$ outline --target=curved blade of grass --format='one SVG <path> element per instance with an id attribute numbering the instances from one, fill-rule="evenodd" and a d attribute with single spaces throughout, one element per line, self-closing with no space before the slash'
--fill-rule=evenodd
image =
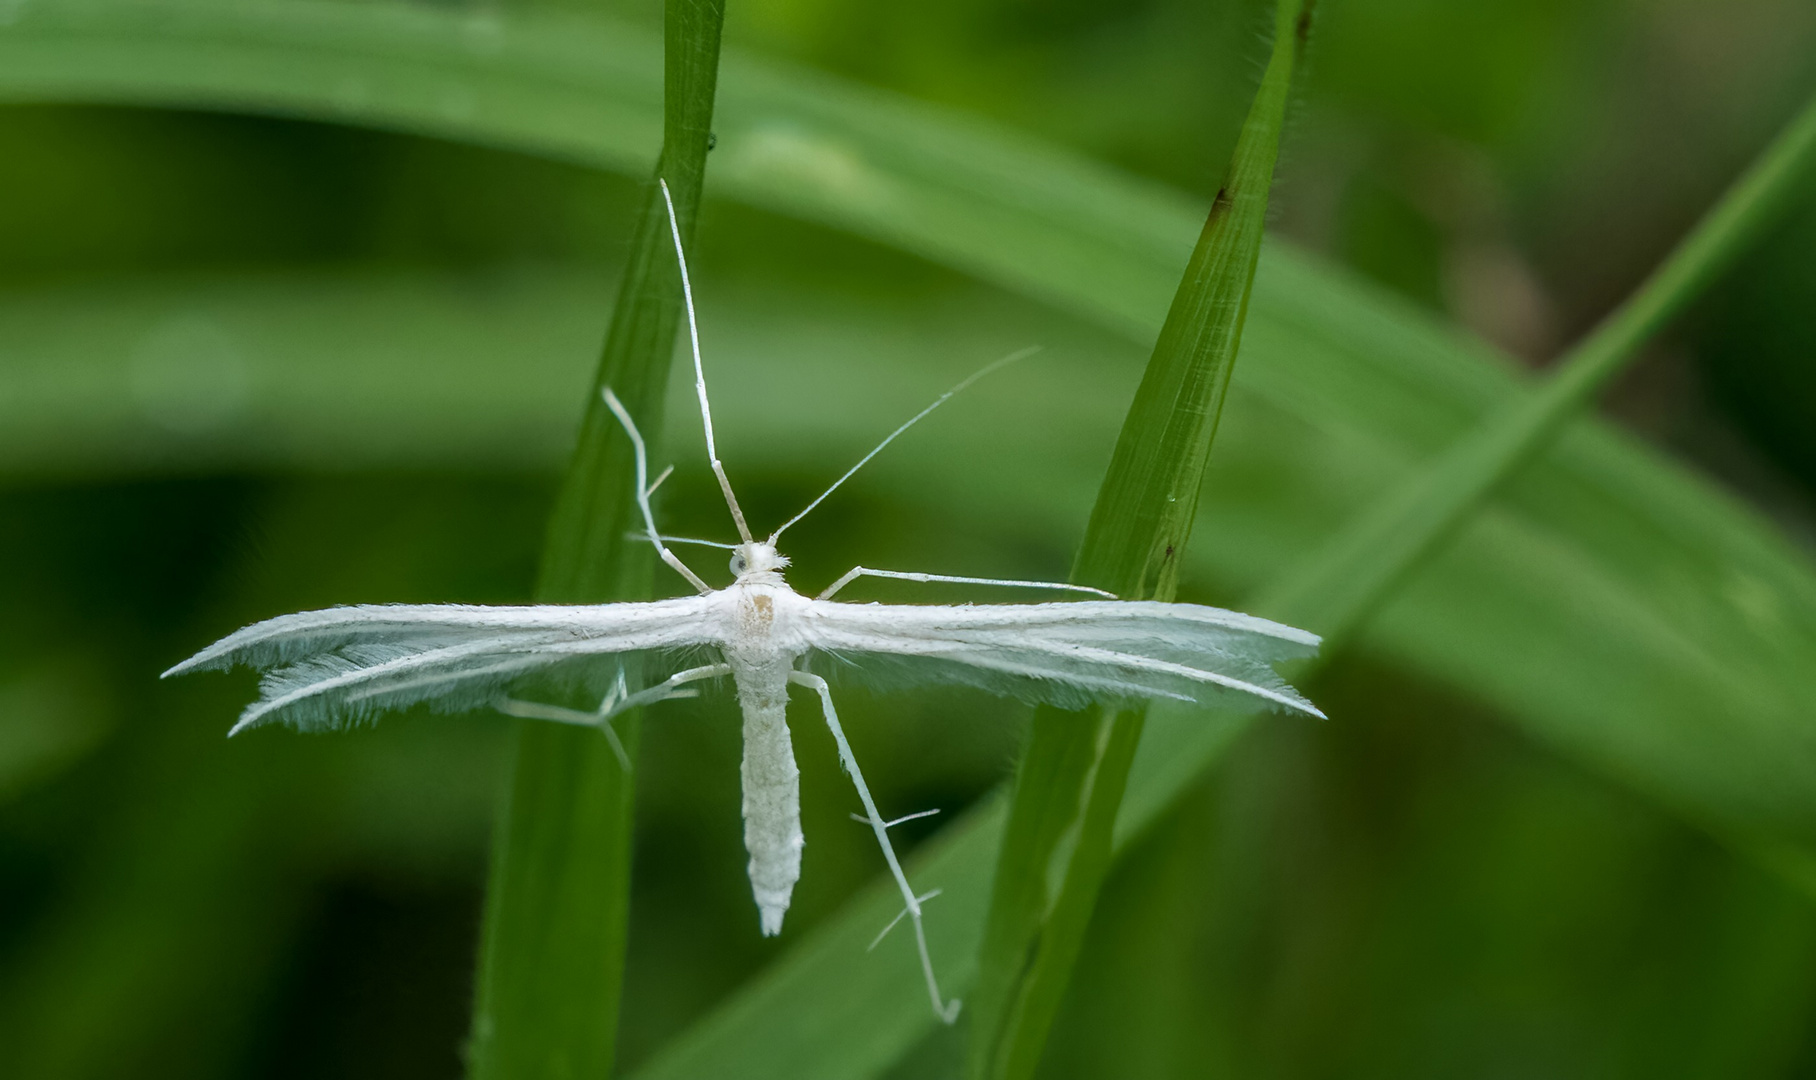
<path id="1" fill-rule="evenodd" d="M 814 1034 L 789 1028 L 789 1017 L 841 1009 L 863 1016 L 902 1017 L 914 1007 L 910 970 L 866 972 L 857 986 L 837 961 L 872 922 L 889 917 L 891 901 L 884 889 L 872 889 L 777 965 L 638 1074 L 640 1080 L 675 1080 L 716 1075 L 760 1038 L 786 1042 L 772 1053 L 788 1061 L 811 1055 Z M 1816 102 L 1790 124 L 1631 299 L 1572 354 L 1552 381 L 1570 386 L 1607 378 L 1675 313 L 1691 302 L 1780 211 L 1816 159 Z M 1215 765 L 1253 719 L 1249 714 L 1220 713 L 1210 718 L 1177 704 L 1158 704 L 1128 780 L 1128 796 L 1117 816 L 1111 852 L 1119 853 L 1163 816 L 1205 771 Z M 947 942 L 961 944 L 997 929 L 982 924 L 981 897 L 991 884 L 989 852 L 1000 839 L 1003 855 L 995 872 L 999 899 L 1003 872 L 1015 872 L 1001 806 L 992 803 L 946 832 L 915 872 L 942 889 Z M 1329 564 L 1318 561 L 1267 596 L 1299 597 L 1292 614 L 1304 624 L 1347 639 L 1366 610 L 1351 591 L 1310 589 Z M 1526 417 L 1529 433 L 1519 447 L 1528 456 L 1542 450 L 1592 398 L 1588 390 L 1567 395 L 1548 388 L 1487 421 L 1464 447 L 1509 425 L 1508 417 Z M 863 1045 L 833 1044 L 846 1055 L 820 1077 L 871 1075 L 933 1027 L 930 1019 L 918 1024 L 887 1024 Z M 1738 848 L 1798 887 L 1816 895 L 1816 863 L 1806 851 L 1742 840 Z M 1423 524 L 1440 517 L 1454 529 L 1485 493 L 1474 500 L 1447 496 L 1415 521 Z M 1404 564 L 1385 574 L 1373 566 L 1353 566 L 1354 573 L 1384 578 L 1376 597 L 1406 575 Z M 947 977 L 955 992 L 964 992 L 967 979 L 986 976 L 961 968 Z M 1416 545 L 1398 544 L 1385 551 L 1402 554 Z M 1432 473 L 1445 469 L 1453 457 L 1447 455 Z M 1509 459 L 1500 475 L 1518 466 Z M 892 975 L 908 990 L 889 985 Z"/>
<path id="2" fill-rule="evenodd" d="M 1454 558 L 1440 560 L 1370 627 L 1370 643 L 1390 657 L 1488 701 L 1538 739 L 1700 822 L 1803 844 L 1816 840 L 1803 746 L 1816 597 L 1806 559 L 1755 514 L 1600 424 L 1565 431 L 1556 450 L 1477 518 Z M 87 4 L 85 19 L 55 22 L 67 5 L 28 5 L 0 35 L 0 92 L 26 98 L 257 108 L 426 132 L 628 169 L 647 167 L 657 138 L 654 64 L 614 67 L 613 56 L 654 56 L 644 39 L 590 22 L 529 27 L 367 5 L 224 5 L 207 7 Z M 1056 153 L 835 82 L 745 66 L 729 85 L 716 177 L 734 196 L 882 238 L 1150 341 L 1196 222 L 1183 200 Z M 1225 581 L 1258 583 L 1336 519 L 1332 475 L 1353 492 L 1383 487 L 1523 390 L 1487 353 L 1275 243 L 1264 252 L 1238 385 L 1285 428 L 1278 434 L 1232 430 L 1244 469 L 1219 506 L 1244 520 L 1239 542 L 1197 548 L 1192 562 Z M 376 381 L 386 410 L 351 419 L 321 405 L 343 387 L 331 379 L 273 415 L 294 426 L 274 442 L 248 442 L 255 461 L 330 468 L 412 452 L 438 461 L 468 453 L 459 437 L 420 416 L 421 378 L 410 373 L 408 394 Z M 97 458 L 89 441 L 18 443 L 36 467 L 139 468 L 131 409 L 104 431 L 79 407 L 82 428 L 110 436 Z M 991 497 L 1044 516 L 1052 513 L 1044 486 L 1016 483 Z M 1156 710 L 1134 771 L 1124 819 L 1145 801 L 1144 765 L 1165 711 Z M 760 1027 L 725 1045 L 723 1073 L 765 1045 Z M 388 437 L 392 412 L 417 418 L 419 450 Z M 848 986 L 869 976 L 854 955 L 835 974 Z M 323 446 L 322 434 L 355 436 L 353 456 Z M 288 328 L 299 339 L 322 329 L 311 317 Z M 624 124 L 594 123 L 612 109 Z"/>
<path id="3" fill-rule="evenodd" d="M 1509 427 L 1509 417 L 1525 417 L 1525 437 L 1504 451 L 1499 477 L 1542 448 L 1592 399 L 1586 384 L 1601 385 L 1655 333 L 1708 286 L 1783 208 L 1816 157 L 1816 102 L 1786 128 L 1647 282 L 1566 360 L 1552 381 L 1572 392 L 1550 387 L 1483 425 L 1465 448 Z M 913 997 L 866 978 L 862 993 L 827 963 L 846 939 L 889 913 L 884 889 L 873 889 L 776 967 L 638 1074 L 644 1080 L 716 1075 L 730 1046 L 746 1046 L 759 1028 L 770 1038 L 807 1035 L 789 1030 L 786 1016 L 838 1006 L 870 1015 L 902 1016 Z M 1223 755 L 1252 717 L 1222 712 L 1214 723 L 1179 706 L 1160 704 L 1130 780 L 1130 793 L 1115 824 L 1115 852 L 1153 825 Z M 978 901 L 991 879 L 987 853 L 1002 836 L 995 897 L 1001 898 L 1003 871 L 1017 871 L 1010 854 L 1016 835 L 1005 834 L 1001 810 L 994 804 L 949 831 L 916 873 L 941 887 L 952 922 L 979 915 Z M 1312 588 L 1330 564 L 1320 560 L 1271 596 L 1299 598 L 1292 617 L 1345 639 L 1366 609 L 1349 590 Z M 1743 845 L 1741 849 L 1806 892 L 1816 880 L 1816 859 L 1778 844 Z M 1457 527 L 1486 492 L 1464 500 L 1448 491 L 1414 521 Z M 889 1060 L 872 1045 L 856 1060 L 843 1060 L 823 1076 L 856 1076 Z M 1384 574 L 1374 566 L 1350 566 L 1356 575 L 1376 575 L 1384 582 L 1368 595 L 1382 595 L 1407 572 L 1404 564 Z M 993 924 L 945 927 L 944 936 L 962 943 L 982 931 L 987 959 Z M 979 978 L 979 998 L 989 969 L 980 974 L 960 969 L 948 977 L 955 991 L 963 991 L 967 976 Z M 1415 491 L 1455 467 L 1447 455 L 1430 475 L 1415 477 Z M 896 1037 L 904 1052 L 933 1022 L 925 1022 Z M 1405 543 L 1385 546 L 1390 555 L 1416 549 Z M 791 1045 L 783 1056 L 794 1061 L 807 1047 Z"/>
<path id="4" fill-rule="evenodd" d="M 1088 524 L 1071 579 L 1134 600 L 1173 598 L 1247 314 L 1293 73 L 1308 38 L 1312 0 L 1279 0 L 1272 55 L 1237 142 L 1225 183 L 1219 190 L 1132 403 Z M 1111 859 L 1111 838 L 1147 710 L 1093 707 L 1081 713 L 1037 707 L 1013 784 L 972 1000 L 968 1070 L 972 1077 L 1016 1080 L 1033 1075 L 1069 980 Z"/>
<path id="5" fill-rule="evenodd" d="M 471 1044 L 470 1074 L 481 1080 L 606 1076 L 613 1068 L 628 923 L 634 779 L 598 732 L 552 724 L 520 723 L 511 784 L 494 836 Z M 625 539 L 637 512 L 635 464 L 630 444 L 604 405 L 601 392 L 609 386 L 647 433 L 657 430 L 683 302 L 662 191 L 650 183 L 573 457 L 552 516 L 536 594 L 540 602 L 579 603 L 646 598 L 651 586 L 651 551 Z M 669 0 L 665 16 L 666 64 L 664 146 L 656 174 L 669 185 L 683 238 L 693 236 L 714 109 L 723 0 Z M 641 716 L 631 712 L 614 723 L 623 747 L 635 761 Z"/>
<path id="6" fill-rule="evenodd" d="M 733 1075 L 743 1080 L 853 1080 L 880 1075 L 938 1027 L 918 982 L 918 959 L 908 942 L 888 942 L 869 954 L 864 950 L 876 931 L 900 910 L 899 897 L 880 880 L 848 901 L 840 911 L 633 1074 L 636 1080 L 692 1080 Z M 996 859 L 1004 834 L 1006 798 L 989 799 L 939 834 L 909 861 L 912 880 L 940 890 L 937 918 L 928 920 L 929 943 L 936 956 L 955 958 L 940 970 L 949 992 L 966 995 L 974 984 Z M 1112 838 L 1116 855 L 1160 818 L 1243 729 L 1242 718 L 1160 705 L 1151 711 Z"/>
<path id="7" fill-rule="evenodd" d="M 1731 265 L 1796 194 L 1816 157 L 1816 99 L 1811 100 L 1636 292 L 1567 353 L 1535 393 L 1508 405 L 1336 535 L 1308 564 L 1256 600 L 1256 610 L 1320 633 L 1326 642 L 1322 661 L 1351 636 L 1403 579 L 1439 548 L 1504 481 L 1554 441 L 1561 428 L 1590 405 L 1598 392 L 1640 355 L 1641 348 Z"/>
<path id="8" fill-rule="evenodd" d="M 14 9 L 0 29 L 0 96 L 9 101 L 89 102 L 268 113 L 437 136 L 640 174 L 654 162 L 661 139 L 659 42 L 643 30 L 602 19 L 555 15 L 447 14 L 427 7 L 290 0 L 156 0 L 42 0 Z M 906 99 L 814 73 L 729 56 L 716 123 L 715 188 L 743 201 L 862 235 L 1085 314 L 1148 343 L 1161 322 L 1203 213 L 1195 201 L 1005 130 L 944 116 Z"/>

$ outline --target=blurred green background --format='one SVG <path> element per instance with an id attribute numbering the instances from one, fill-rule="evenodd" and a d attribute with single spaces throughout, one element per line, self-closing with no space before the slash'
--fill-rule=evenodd
<path id="1" fill-rule="evenodd" d="M 0 934 L 0 1070 L 17 1077 L 445 1077 L 459 1074 L 492 809 L 510 746 L 502 718 L 408 714 L 347 736 L 223 738 L 251 677 L 156 681 L 161 669 L 242 623 L 300 608 L 373 601 L 523 602 L 603 326 L 641 175 L 397 131 L 238 111 L 135 107 L 21 92 L 0 105 Z M 1703 759 L 1650 771 L 1589 733 L 1533 737 L 1570 695 L 1566 641 L 1534 630 L 1500 668 L 1418 661 L 1447 625 L 1424 615 L 1561 590 L 1558 580 L 1455 573 L 1309 688 L 1332 721 L 1262 723 L 1112 877 L 1044 1071 L 1057 1076 L 1816 1076 L 1816 893 L 1758 850 L 1816 838 L 1816 821 L 1746 804 L 1745 769 L 1721 759 L 1724 706 L 1697 701 L 1716 733 Z M 1274 234 L 1336 266 L 1343 299 L 1443 338 L 1469 332 L 1521 365 L 1541 366 L 1628 292 L 1816 85 L 1816 9 L 1800 0 L 1328 0 L 1282 158 Z M 716 194 L 712 159 L 695 265 L 708 363 L 724 409 L 721 449 L 755 521 L 782 521 L 902 418 L 973 368 L 1030 342 L 1045 352 L 956 400 L 790 536 L 797 584 L 817 589 L 852 563 L 968 574 L 1063 576 L 1146 350 L 1087 311 L 897 245 Z M 1209 203 L 1260 70 L 1271 7 L 1247 0 L 947 0 L 911 5 L 732 0 L 727 51 L 836 77 L 804 84 L 832 100 L 864 83 L 950 111 L 943 121 L 1010 146 L 1051 144 L 1115 169 L 1116 182 Z M 646 726 L 622 1067 L 633 1070 L 880 870 L 826 741 L 799 735 L 808 855 L 787 935 L 761 939 L 743 875 L 732 704 L 715 698 L 663 706 Z M 1779 546 L 1799 590 L 1809 579 L 1816 438 L 1816 198 L 1808 200 L 1613 392 L 1606 412 L 1646 445 L 1618 450 L 1691 487 L 1671 458 L 1749 505 L 1706 499 Z M 1464 418 L 1376 410 L 1410 448 L 1358 457 L 1355 425 L 1265 365 L 1305 309 L 1339 303 L 1288 287 L 1258 313 L 1255 385 L 1231 400 L 1187 596 L 1229 605 L 1290 563 Z M 953 690 L 879 694 L 841 689 L 855 747 L 885 809 L 962 808 L 1001 779 L 1017 748 L 1020 709 Z M 1604 553 L 1662 595 L 1682 587 L 1786 620 L 1784 655 L 1736 658 L 1703 641 L 1682 645 L 1696 664 L 1779 665 L 1787 782 L 1810 784 L 1809 599 L 1740 573 L 1670 577 L 1708 554 L 1668 520 L 1647 524 L 1683 550 Z M 689 536 L 725 534 L 683 394 L 672 394 L 664 526 Z M 656 3 L 424 3 L 426 18 L 579 20 L 653 37 Z M 1586 640 L 1645 635 L 1596 593 L 1562 591 L 1565 615 Z M 1592 526 L 1602 495 L 1554 475 L 1514 493 L 1533 515 L 1580 501 Z M 896 1067 L 899 1077 L 950 1075 L 950 1050 L 936 1038 Z M 1644 666 L 1614 672 L 1600 693 L 1650 709 Z M 0 0 L 0 50 L 33 11 L 58 5 Z M 956 600 L 968 594 L 888 584 L 864 598 Z"/>

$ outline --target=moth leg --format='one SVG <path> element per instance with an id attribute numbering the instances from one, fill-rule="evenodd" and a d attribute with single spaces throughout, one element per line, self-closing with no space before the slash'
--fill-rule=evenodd
<path id="1" fill-rule="evenodd" d="M 885 829 L 892 828 L 905 822 L 939 814 L 940 810 L 936 808 L 912 813 L 883 823 Z M 861 824 L 874 824 L 873 819 L 855 814 L 850 814 L 851 819 Z"/>
<path id="2" fill-rule="evenodd" d="M 679 573 L 703 595 L 714 591 L 676 556 L 663 542 L 656 528 L 649 498 L 666 474 L 651 485 L 647 478 L 648 466 L 646 445 L 633 418 L 608 386 L 602 390 L 602 398 L 632 441 L 634 453 L 637 497 L 640 511 L 645 523 L 648 536 L 662 560 Z"/>
<path id="3" fill-rule="evenodd" d="M 809 688 L 819 695 L 827 723 L 836 743 L 841 762 L 851 778 L 889 868 L 905 901 L 905 912 L 913 924 L 920 958 L 934 1012 L 947 1024 L 955 1021 L 961 1003 L 956 999 L 948 1003 L 943 1000 L 934 973 L 923 925 L 921 905 L 925 897 L 917 895 L 909 884 L 888 836 L 886 821 L 877 808 L 837 718 L 828 685 L 824 679 L 806 672 L 789 671 L 790 681 Z"/>
<path id="4" fill-rule="evenodd" d="M 615 716 L 630 709 L 661 701 L 694 696 L 695 691 L 678 689 L 687 683 L 730 674 L 730 666 L 723 664 L 712 664 L 685 670 L 670 676 L 662 682 L 633 694 L 627 692 L 623 670 L 597 710 L 589 711 L 571 709 L 535 702 L 506 698 L 496 704 L 498 711 L 514 716 L 597 728 L 604 734 L 623 768 L 630 772 L 631 766 L 628 756 L 611 723 Z"/>
<path id="5" fill-rule="evenodd" d="M 684 670 L 674 674 L 654 686 L 624 697 L 610 711 L 603 714 L 604 720 L 630 709 L 661 701 L 695 696 L 696 691 L 677 689 L 685 684 L 724 676 L 731 674 L 731 667 L 723 662 Z"/>
<path id="6" fill-rule="evenodd" d="M 1118 598 L 1115 594 L 1092 587 L 1063 583 L 1007 579 L 999 579 L 881 570 L 856 566 L 838 579 L 818 596 L 817 600 L 827 600 L 847 585 L 861 577 L 877 577 L 926 583 L 934 582 L 1061 590 L 1093 594 L 1114 600 Z"/>

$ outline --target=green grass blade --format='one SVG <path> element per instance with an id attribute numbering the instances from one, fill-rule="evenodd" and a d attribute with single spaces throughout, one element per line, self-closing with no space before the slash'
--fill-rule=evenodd
<path id="1" fill-rule="evenodd" d="M 419 6 L 251 0 L 229 5 L 210 0 L 47 0 L 20 8 L 0 31 L 0 98 L 17 102 L 89 102 L 266 113 L 430 135 L 641 174 L 654 162 L 661 142 L 660 43 L 643 30 L 604 19 L 554 15 L 451 15 Z M 876 239 L 1090 317 L 1151 343 L 1203 214 L 1195 201 L 1006 130 L 936 113 L 904 98 L 810 72 L 729 56 L 717 119 L 716 188 L 742 201 Z"/>
<path id="2" fill-rule="evenodd" d="M 1092 513 L 1071 579 L 1129 598 L 1172 600 L 1246 318 L 1292 77 L 1309 32 L 1310 4 L 1284 0 L 1278 4 L 1273 53 L 1235 148 L 1225 185 L 1219 189 L 1133 401 Z M 1014 781 L 971 1007 L 968 1073 L 977 1078 L 1023 1078 L 1033 1074 L 1067 985 L 1111 858 L 1113 831 L 1147 710 L 1094 707 L 1078 714 L 1044 706 L 1036 710 Z"/>
<path id="3" fill-rule="evenodd" d="M 1258 600 L 1255 609 L 1325 635 L 1324 660 L 1361 625 L 1407 575 L 1442 545 L 1498 486 L 1553 442 L 1561 429 L 1592 403 L 1596 394 L 1638 356 L 1643 345 L 1719 277 L 1794 198 L 1816 159 L 1816 99 L 1812 99 L 1631 297 L 1566 354 L 1555 372 L 1530 396 L 1517 401 L 1473 430 L 1440 458 L 1345 527 L 1309 564 Z"/>
<path id="4" fill-rule="evenodd" d="M 1725 835 L 1769 837 L 1803 849 L 1816 843 L 1816 811 L 1803 744 L 1816 652 L 1816 583 L 1807 558 L 1757 514 L 1650 450 L 1592 420 L 1572 427 L 1370 626 L 1370 648 L 1425 678 L 1463 689 L 1557 752 Z M 7 303 L 9 325 L 31 331 L 6 371 L 42 372 L 1 398 L 0 438 L 10 470 L 43 473 L 239 468 L 319 469 L 500 460 L 548 463 L 547 431 L 565 429 L 582 370 L 569 370 L 553 321 L 578 339 L 596 332 L 544 282 L 479 307 L 465 282 L 331 276 L 299 292 L 280 277 L 238 273 L 218 281 L 160 279 L 137 291 L 25 290 Z M 0 34 L 0 92 L 13 100 L 81 100 L 271 111 L 416 131 L 641 173 L 653 161 L 661 127 L 654 42 L 596 21 L 545 24 L 368 5 L 92 5 L 28 4 Z M 1187 200 L 1030 142 L 838 82 L 749 64 L 729 65 L 714 180 L 728 196 L 882 239 L 1150 343 L 1198 222 Z M 1254 588 L 1284 572 L 1350 514 L 1355 495 L 1385 490 L 1528 391 L 1483 349 L 1277 242 L 1264 248 L 1236 390 L 1242 403 L 1223 433 L 1217 513 L 1243 523 L 1222 543 L 1192 549 L 1189 575 Z M 117 364 L 147 322 L 200 296 L 221 309 L 278 395 L 255 433 L 235 445 L 165 442 L 148 458 L 146 432 Z M 776 990 L 791 958 L 695 1032 L 703 1075 L 732 1075 L 769 1053 L 813 1077 L 816 1059 L 829 1041 L 871 1036 L 869 1029 L 807 1034 L 798 1018 L 829 990 L 886 1003 L 890 986 L 907 987 L 897 1012 L 930 1025 L 917 984 L 855 949 L 817 959 L 819 975 Z M 958 506 L 1063 524 L 1065 476 L 1048 470 L 993 487 L 939 489 Z M 771 442 L 863 450 L 821 419 L 772 412 L 754 382 L 746 401 L 730 394 L 727 420 Z M 1152 712 L 1117 831 L 1171 789 L 1167 714 Z M 496 356 L 528 339 L 545 376 L 505 373 Z M 428 408 L 421 373 L 457 361 L 465 366 Z M 889 1046 L 868 1045 L 865 1061 L 892 1061 Z M 792 351 L 765 357 L 765 371 L 795 362 Z"/>
<path id="5" fill-rule="evenodd" d="M 916 1010 L 918 995 L 906 954 L 855 977 L 846 967 L 865 928 L 889 917 L 893 901 L 885 889 L 873 888 L 776 965 L 639 1073 L 639 1080 L 677 1080 L 715 1075 L 761 1046 L 763 1059 L 800 1061 L 827 1045 L 840 1053 L 827 1070 L 776 1075 L 873 1076 L 932 1029 L 930 1018 L 917 1023 L 899 1021 Z M 1813 109 L 1806 109 L 1767 150 L 1609 325 L 1628 325 L 1620 350 L 1605 342 L 1594 355 L 1636 351 L 1639 335 L 1651 334 L 1713 281 L 1724 264 L 1779 210 L 1809 161 Z M 1160 819 L 1203 773 L 1217 764 L 1253 718 L 1225 713 L 1213 718 L 1164 703 L 1154 709 L 1128 781 L 1128 796 L 1116 821 L 1113 850 L 1118 853 Z M 995 805 L 944 832 L 937 849 L 915 867 L 916 877 L 942 890 L 945 920 L 938 925 L 945 946 L 975 941 L 984 931 L 981 900 L 993 881 L 988 852 L 1003 840 L 1004 819 Z M 1783 844 L 1741 840 L 1737 848 L 1800 888 L 1811 889 L 1816 863 L 1807 852 Z M 896 1022 L 872 1028 L 872 1037 L 859 1043 L 824 1039 L 823 1033 L 790 1018 L 827 1015 L 840 1008 L 850 1011 L 853 1024 L 865 1016 L 898 1018 Z M 1345 593 L 1309 593 L 1296 614 L 1314 625 L 1353 629 L 1343 623 Z M 951 992 L 966 994 L 977 970 L 963 967 L 947 973 Z M 1564 426 L 1556 421 L 1534 437 L 1533 453 L 1544 447 Z M 1550 397 L 1539 393 L 1508 412 L 1522 416 Z M 1609 332 L 1602 330 L 1571 355 L 1580 356 Z M 1466 515 L 1471 504 L 1463 503 L 1451 512 Z"/>
<path id="6" fill-rule="evenodd" d="M 606 1076 L 613 1066 L 628 924 L 634 780 L 598 732 L 524 722 L 519 731 L 511 786 L 494 837 L 473 1029 L 470 1074 L 482 1080 Z M 634 461 L 629 441 L 603 404 L 601 390 L 611 388 L 646 433 L 656 433 L 683 303 L 662 191 L 652 182 L 647 192 L 574 455 L 552 516 L 537 591 L 539 601 L 571 603 L 645 598 L 651 586 L 651 551 L 625 539 L 637 512 Z M 671 189 L 683 238 L 691 238 L 698 209 L 713 112 L 723 11 L 722 0 L 673 0 L 666 6 L 665 146 L 656 173 Z M 614 724 L 634 762 L 641 717 L 631 712 Z"/>
<path id="7" fill-rule="evenodd" d="M 908 941 L 887 941 L 873 953 L 864 951 L 875 930 L 900 911 L 899 895 L 880 880 L 855 897 L 784 956 L 634 1073 L 635 1080 L 689 1080 L 737 1074 L 742 1080 L 849 1080 L 880 1075 L 939 1026 L 927 1006 L 914 950 Z M 942 890 L 927 932 L 934 955 L 955 957 L 940 971 L 948 992 L 964 996 L 974 984 L 996 857 L 1003 837 L 1006 801 L 993 798 L 946 829 L 911 861 L 910 874 L 917 885 Z M 1240 719 L 1163 705 L 1152 708 L 1112 839 L 1116 854 L 1153 825 L 1244 728 Z"/>
<path id="8" fill-rule="evenodd" d="M 1597 356 L 1603 381 L 1619 362 L 1613 355 L 1631 355 L 1642 341 L 1716 278 L 1724 264 L 1769 221 L 1808 161 L 1812 111 L 1807 109 L 1768 150 L 1609 325 L 1626 328 L 1615 337 L 1605 328 L 1572 354 Z M 785 996 L 798 1009 L 817 996 L 818 987 L 846 986 L 841 998 L 879 1016 L 912 1007 L 910 993 L 888 994 L 882 985 L 864 981 L 871 994 L 850 995 L 848 980 L 830 968 L 837 942 L 887 914 L 887 898 L 874 890 L 785 961 L 639 1075 L 666 1080 L 711 1075 L 736 1045 L 747 1047 L 780 1018 L 766 1006 Z M 1117 849 L 1152 825 L 1204 770 L 1217 762 L 1249 719 L 1231 714 L 1214 725 L 1184 709 L 1161 705 L 1130 784 L 1131 796 L 1116 824 Z M 990 812 L 960 825 L 943 837 L 939 852 L 917 873 L 936 880 L 955 920 L 973 912 L 989 878 L 985 853 L 1004 827 L 1000 816 Z M 1811 874 L 1809 857 L 1776 846 L 1752 854 L 1788 879 L 1806 887 Z M 1315 626 L 1340 624 L 1339 592 L 1326 609 L 1310 598 L 1299 612 Z M 1541 448 L 1563 427 L 1560 417 L 1532 436 L 1531 453 Z M 1541 394 L 1528 399 L 1515 415 L 1534 410 L 1553 396 Z M 877 1070 L 888 1056 L 874 1050 L 860 1062 Z M 824 1075 L 862 1075 L 857 1061 L 845 1061 L 843 1071 Z M 962 993 L 969 971 L 958 971 L 949 981 Z M 1450 512 L 1465 516 L 1473 504 L 1461 503 Z M 1575 397 L 1579 408 L 1590 396 L 1585 390 Z M 897 1044 L 905 1049 L 914 1039 L 903 1035 Z M 1584 362 L 1575 359 L 1559 379 Z"/>

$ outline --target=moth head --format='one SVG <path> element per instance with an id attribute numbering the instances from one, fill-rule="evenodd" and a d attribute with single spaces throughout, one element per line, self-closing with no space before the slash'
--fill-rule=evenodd
<path id="1" fill-rule="evenodd" d="M 778 552 L 773 544 L 765 541 L 753 541 L 736 546 L 730 560 L 730 570 L 740 581 L 751 575 L 777 572 L 789 565 L 789 559 Z"/>

